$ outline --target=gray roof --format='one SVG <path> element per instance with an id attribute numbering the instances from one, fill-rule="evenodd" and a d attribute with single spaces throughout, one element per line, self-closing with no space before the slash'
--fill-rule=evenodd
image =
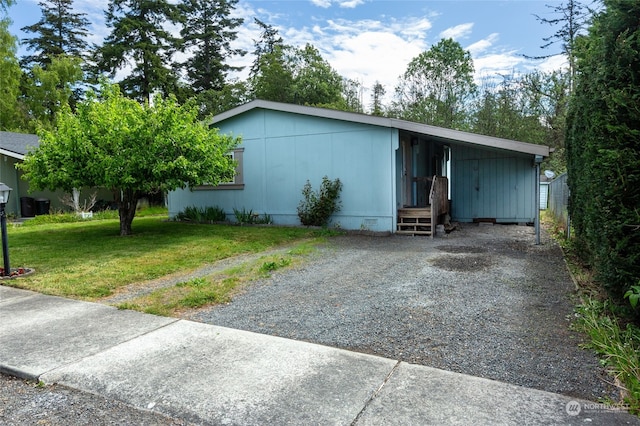
<path id="1" fill-rule="evenodd" d="M 265 109 L 324 118 L 347 121 L 397 129 L 428 136 L 434 139 L 448 143 L 458 143 L 469 144 L 547 157 L 550 151 L 549 146 L 528 143 L 438 127 L 419 123 L 391 118 L 313 107 L 259 100 L 254 100 L 213 117 L 212 124 L 220 122 L 253 109 Z"/>
<path id="2" fill-rule="evenodd" d="M 39 139 L 37 135 L 0 131 L 0 153 L 10 157 L 22 160 L 31 148 L 37 148 L 39 145 Z"/>

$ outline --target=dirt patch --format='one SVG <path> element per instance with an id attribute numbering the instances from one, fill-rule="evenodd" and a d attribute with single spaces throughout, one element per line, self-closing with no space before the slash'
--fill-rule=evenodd
<path id="1" fill-rule="evenodd" d="M 474 255 L 470 255 L 468 256 L 444 256 L 433 258 L 429 262 L 436 267 L 447 271 L 462 272 L 472 272 L 482 270 L 490 267 L 492 263 L 490 256 Z"/>

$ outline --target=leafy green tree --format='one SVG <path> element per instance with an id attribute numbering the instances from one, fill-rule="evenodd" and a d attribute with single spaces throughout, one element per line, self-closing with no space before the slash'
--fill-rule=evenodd
<path id="1" fill-rule="evenodd" d="M 319 51 L 314 46 L 307 44 L 303 49 L 296 49 L 292 59 L 293 72 L 294 76 L 293 87 L 294 102 L 299 104 L 318 105 L 337 104 L 342 103 L 342 78 L 321 55 Z"/>
<path id="2" fill-rule="evenodd" d="M 294 99 L 293 95 L 294 73 L 291 63 L 290 54 L 293 48 L 288 46 L 275 45 L 273 52 L 262 54 L 256 68 L 258 70 L 250 79 L 251 92 L 255 98 L 279 102 L 292 103 Z"/>
<path id="3" fill-rule="evenodd" d="M 199 118 L 204 119 L 209 116 L 215 115 L 231 109 L 243 104 L 251 100 L 248 96 L 249 90 L 246 83 L 242 81 L 227 82 L 221 90 L 208 90 L 195 95 L 194 100 L 199 108 Z"/>
<path id="4" fill-rule="evenodd" d="M 640 26 L 640 3 L 624 0 L 604 0 L 604 10 L 595 17 L 588 36 L 582 40 L 578 52 L 577 71 L 574 91 L 570 103 L 567 124 L 567 163 L 571 200 L 569 208 L 579 253 L 594 269 L 599 280 L 615 298 L 622 300 L 623 294 L 640 281 L 640 129 L 640 110 L 637 103 L 640 98 Z"/>
<path id="5" fill-rule="evenodd" d="M 314 46 L 307 44 L 303 49 L 275 43 L 272 52 L 263 53 L 256 67 L 257 73 L 250 77 L 250 86 L 253 97 L 270 101 L 329 107 L 344 110 L 348 109 L 346 100 L 343 96 L 343 78 L 335 71 Z"/>
<path id="6" fill-rule="evenodd" d="M 40 146 L 26 156 L 22 166 L 24 176 L 34 188 L 71 191 L 80 187 L 99 187 L 108 188 L 121 195 L 119 201 L 120 235 L 129 235 L 139 199 L 143 194 L 162 192 L 209 183 L 214 184 L 230 179 L 234 175 L 235 164 L 228 154 L 238 143 L 238 139 L 219 134 L 197 118 L 197 109 L 192 105 L 180 106 L 172 99 L 155 98 L 152 106 L 122 96 L 117 85 L 103 85 L 99 98 L 90 92 L 88 98 L 79 105 L 75 114 L 67 108 L 58 115 L 57 130 L 40 132 Z"/>
<path id="7" fill-rule="evenodd" d="M 231 47 L 231 43 L 237 38 L 237 27 L 242 24 L 243 19 L 229 17 L 237 4 L 238 0 L 183 0 L 181 7 L 183 15 L 183 26 L 180 33 L 183 38 L 183 49 L 188 49 L 191 54 L 185 64 L 186 74 L 190 84 L 196 94 L 209 90 L 221 90 L 225 84 L 228 71 L 239 71 L 243 67 L 233 67 L 227 63 L 228 59 L 235 55 L 245 55 L 246 51 Z"/>
<path id="8" fill-rule="evenodd" d="M 363 90 L 362 83 L 356 80 L 344 78 L 342 80 L 342 95 L 341 95 L 343 102 L 340 102 L 344 105 L 341 109 L 346 111 L 362 113 L 363 111 L 363 107 L 361 99 Z"/>
<path id="9" fill-rule="evenodd" d="M 476 88 L 473 79 L 474 66 L 469 52 L 464 50 L 460 44 L 451 39 L 444 39 L 440 42 L 411 60 L 396 89 L 396 99 L 393 106 L 394 112 L 402 118 L 422 123 L 450 128 L 466 128 L 466 106 Z"/>
<path id="10" fill-rule="evenodd" d="M 143 101 L 149 101 L 156 90 L 167 96 L 174 92 L 178 84 L 178 75 L 173 67 L 172 57 L 180 43 L 164 26 L 168 24 L 177 24 L 180 19 L 177 7 L 166 0 L 111 0 L 105 13 L 106 23 L 112 30 L 102 46 L 97 49 L 95 61 L 99 72 L 107 72 L 113 79 L 117 72 L 127 69 L 127 65 L 134 65 L 128 75 L 119 83 L 128 96 Z"/>
<path id="11" fill-rule="evenodd" d="M 27 67 L 37 64 L 42 68 L 46 68 L 51 61 L 51 58 L 64 54 L 77 57 L 84 57 L 88 49 L 88 44 L 86 40 L 89 22 L 86 18 L 86 13 L 73 13 L 73 0 L 44 0 L 39 3 L 42 13 L 41 20 L 32 25 L 23 27 L 22 31 L 35 34 L 30 38 L 26 38 L 22 40 L 27 49 L 35 53 L 25 56 L 22 61 L 23 66 Z"/>
<path id="12" fill-rule="evenodd" d="M 37 124 L 50 129 L 54 127 L 57 113 L 66 107 L 75 106 L 75 101 L 73 89 L 75 85 L 82 81 L 83 75 L 80 58 L 63 55 L 50 57 L 50 62 L 46 68 L 35 65 L 26 79 L 24 102 L 27 108 L 30 119 L 34 120 Z"/>
<path id="13" fill-rule="evenodd" d="M 9 18 L 4 17 L 0 19 L 0 130 L 18 130 L 24 125 L 22 120 L 23 116 L 21 112 L 19 99 L 20 93 L 20 84 L 22 73 L 17 57 L 17 39 L 9 31 L 10 22 Z"/>

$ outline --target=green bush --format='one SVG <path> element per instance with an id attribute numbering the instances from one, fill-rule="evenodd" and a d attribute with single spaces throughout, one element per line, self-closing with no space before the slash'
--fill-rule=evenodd
<path id="1" fill-rule="evenodd" d="M 203 207 L 187 206 L 184 211 L 177 214 L 176 219 L 180 221 L 189 221 L 197 223 L 208 223 L 221 222 L 226 220 L 226 215 L 223 209 L 217 206 L 207 207 L 201 208 Z"/>
<path id="2" fill-rule="evenodd" d="M 340 210 L 340 203 L 339 199 L 342 188 L 342 184 L 339 179 L 331 180 L 326 176 L 324 176 L 319 191 L 314 191 L 308 179 L 302 190 L 303 197 L 297 209 L 298 215 L 302 224 L 306 226 L 326 226 L 332 214 Z"/>

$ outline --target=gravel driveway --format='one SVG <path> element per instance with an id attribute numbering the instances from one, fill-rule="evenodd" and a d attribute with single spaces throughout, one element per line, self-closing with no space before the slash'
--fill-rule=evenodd
<path id="1" fill-rule="evenodd" d="M 306 341 L 362 352 L 592 400 L 605 396 L 618 397 L 613 388 L 604 381 L 608 379 L 592 352 L 577 347 L 584 337 L 569 330 L 574 300 L 574 285 L 567 271 L 559 247 L 543 233 L 543 244 L 536 246 L 533 227 L 511 225 L 478 225 L 466 224 L 446 236 L 435 238 L 400 236 L 377 237 L 352 235 L 333 238 L 300 267 L 275 273 L 268 279 L 254 283 L 230 303 L 190 313 L 188 318 L 202 322 Z"/>

